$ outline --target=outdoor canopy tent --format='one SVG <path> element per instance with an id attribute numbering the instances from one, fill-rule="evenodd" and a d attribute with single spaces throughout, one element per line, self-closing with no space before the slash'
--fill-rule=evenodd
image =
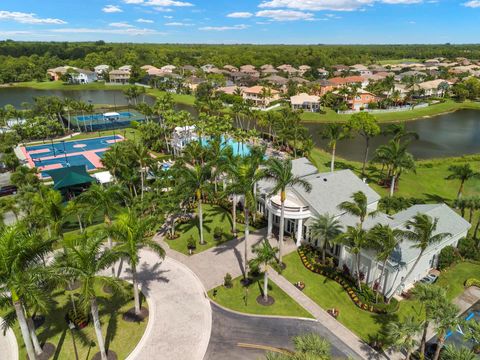
<path id="1" fill-rule="evenodd" d="M 57 190 L 67 190 L 65 189 L 89 184 L 96 181 L 96 179 L 89 175 L 85 166 L 83 165 L 79 165 L 77 166 L 73 166 L 50 170 L 45 172 L 53 179 L 54 184 L 53 188 Z"/>

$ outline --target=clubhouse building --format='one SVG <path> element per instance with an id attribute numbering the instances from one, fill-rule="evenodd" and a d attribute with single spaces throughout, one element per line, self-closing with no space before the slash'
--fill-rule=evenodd
<path id="1" fill-rule="evenodd" d="M 320 174 L 316 167 L 305 158 L 292 160 L 292 172 L 310 183 L 312 188 L 309 192 L 298 186 L 288 188 L 285 210 L 284 233 L 294 239 L 299 247 L 304 242 L 320 247 L 320 241 L 311 235 L 310 226 L 319 215 L 329 214 L 335 216 L 344 227 L 355 226 L 358 222 L 358 218 L 347 214 L 338 208 L 339 204 L 345 201 L 352 201 L 351 196 L 356 192 L 361 191 L 367 196 L 369 212 L 375 212 L 381 197 L 370 186 L 357 177 L 351 170 L 342 170 Z M 367 218 L 362 226 L 367 230 L 378 224 L 388 225 L 395 229 L 408 230 L 407 222 L 419 213 L 428 215 L 433 219 L 438 218 L 437 233 L 447 233 L 452 234 L 441 242 L 428 247 L 415 269 L 405 282 L 405 289 L 410 287 L 437 266 L 439 253 L 445 247 L 451 245 L 456 246 L 461 238 L 465 237 L 471 225 L 448 206 L 443 204 L 435 204 L 415 205 L 392 216 L 377 211 L 376 216 Z M 413 265 L 420 252 L 411 241 L 404 239 L 397 247 L 388 261 L 382 279 L 378 279 L 382 269 L 382 263 L 375 260 L 375 250 L 365 250 L 361 252 L 360 270 L 365 276 L 364 281 L 372 285 L 377 280 L 380 288 L 385 289 L 387 294 L 396 290 Z M 281 205 L 279 194 L 270 195 L 274 184 L 266 179 L 257 184 L 258 199 L 257 210 L 268 219 L 268 237 L 279 232 Z M 327 250 L 330 256 L 336 259 L 340 268 L 345 265 L 354 273 L 355 257 L 350 253 L 348 247 L 341 245 L 335 245 Z M 399 294 L 404 289 L 398 289 Z"/>

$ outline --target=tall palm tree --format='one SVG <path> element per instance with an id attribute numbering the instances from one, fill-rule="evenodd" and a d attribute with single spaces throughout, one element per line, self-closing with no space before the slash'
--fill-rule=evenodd
<path id="1" fill-rule="evenodd" d="M 332 153 L 331 162 L 331 172 L 335 171 L 334 170 L 335 158 L 337 143 L 342 140 L 346 138 L 348 135 L 343 125 L 335 123 L 331 123 L 333 124 L 328 124 L 322 132 L 322 138 L 329 141 L 328 145 L 331 149 Z"/>
<path id="2" fill-rule="evenodd" d="M 440 356 L 440 352 L 444 346 L 447 336 L 448 331 L 457 327 L 457 325 L 461 324 L 463 320 L 458 317 L 458 312 L 459 310 L 457 306 L 451 303 L 447 302 L 443 302 L 441 305 L 435 308 L 434 319 L 434 324 L 437 335 L 437 345 L 433 360 L 438 360 Z"/>
<path id="3" fill-rule="evenodd" d="M 246 280 L 248 273 L 248 254 L 250 211 L 255 209 L 256 203 L 257 201 L 255 187 L 258 181 L 259 181 L 265 177 L 265 172 L 259 168 L 261 163 L 262 163 L 263 155 L 259 155 L 252 150 L 252 153 L 244 158 L 240 158 L 238 166 L 230 166 L 228 171 L 232 179 L 231 191 L 236 194 L 241 194 L 243 197 L 243 203 L 245 219 L 244 248 L 244 277 Z"/>
<path id="4" fill-rule="evenodd" d="M 283 160 L 272 158 L 267 161 L 267 167 L 265 171 L 266 177 L 275 183 L 270 195 L 276 195 L 280 193 L 281 209 L 279 229 L 279 262 L 282 263 L 282 253 L 284 233 L 285 209 L 286 191 L 287 187 L 291 187 L 295 186 L 302 187 L 305 191 L 310 192 L 311 190 L 311 184 L 306 180 L 294 175 L 292 172 L 292 161 L 288 159 Z"/>
<path id="5" fill-rule="evenodd" d="M 199 221 L 200 244 L 205 244 L 203 230 L 203 219 L 202 198 L 209 188 L 208 180 L 211 178 L 211 169 L 207 166 L 203 166 L 197 163 L 196 165 L 179 167 L 177 171 L 179 180 L 184 187 L 185 191 L 191 191 L 195 197 L 197 204 L 198 217 Z"/>
<path id="6" fill-rule="evenodd" d="M 446 298 L 446 290 L 438 286 L 427 284 L 420 283 L 415 286 L 412 292 L 416 300 L 421 303 L 425 311 L 425 320 L 423 324 L 423 331 L 421 340 L 420 345 L 420 352 L 422 356 L 425 354 L 425 349 L 427 338 L 427 332 L 431 321 L 434 320 L 434 315 L 438 306 L 444 302 L 448 301 Z"/>
<path id="7" fill-rule="evenodd" d="M 331 344 L 326 340 L 315 333 L 307 333 L 296 336 L 292 339 L 294 344 L 295 352 L 293 353 L 278 353 L 268 352 L 266 355 L 266 360 L 331 360 Z"/>
<path id="8" fill-rule="evenodd" d="M 326 256 L 326 252 L 327 246 L 332 246 L 335 240 L 342 230 L 342 226 L 339 220 L 335 218 L 336 217 L 331 215 L 327 214 L 321 215 L 316 219 L 310 227 L 312 237 L 320 239 L 321 243 L 322 253 L 322 261 L 325 265 Z"/>
<path id="9" fill-rule="evenodd" d="M 83 239 L 72 244 L 66 244 L 63 253 L 57 253 L 53 267 L 57 268 L 59 275 L 67 281 L 76 280 L 81 281 L 80 293 L 82 306 L 86 309 L 90 308 L 97 340 L 97 344 L 100 350 L 100 355 L 102 360 L 107 360 L 107 353 L 101 327 L 97 298 L 99 289 L 102 285 L 107 286 L 114 291 L 121 291 L 120 281 L 116 278 L 99 275 L 105 270 L 110 267 L 120 258 L 121 254 L 113 250 L 104 248 L 102 238 L 86 235 Z"/>
<path id="10" fill-rule="evenodd" d="M 457 198 L 461 198 L 463 191 L 465 182 L 469 180 L 474 178 L 478 178 L 480 175 L 479 173 L 474 171 L 469 163 L 462 165 L 452 165 L 447 169 L 452 173 L 445 178 L 448 180 L 460 180 L 460 186 L 457 194 Z"/>
<path id="11" fill-rule="evenodd" d="M 227 157 L 225 160 L 224 168 L 228 176 L 229 183 L 227 186 L 226 191 L 232 198 L 232 233 L 235 237 L 237 233 L 236 224 L 236 219 L 238 196 L 239 194 L 235 193 L 236 189 L 235 185 L 231 185 L 234 181 L 234 177 L 238 170 L 238 167 L 240 163 L 241 157 L 233 155 Z"/>
<path id="12" fill-rule="evenodd" d="M 385 269 L 387 265 L 386 264 L 391 255 L 398 245 L 403 239 L 403 231 L 399 229 L 393 229 L 387 225 L 377 224 L 370 230 L 368 236 L 373 242 L 373 247 L 376 251 L 376 260 L 382 263 L 382 269 L 378 280 L 376 280 L 374 275 L 374 281 L 378 281 L 382 291 L 382 293 L 385 297 L 385 288 L 381 284 Z M 377 301 L 378 299 L 378 291 L 377 293 Z"/>
<path id="13" fill-rule="evenodd" d="M 148 164 L 150 163 L 152 159 L 148 150 L 141 142 L 135 142 L 132 148 L 133 153 L 138 163 L 140 169 L 141 191 L 141 198 L 143 201 L 144 190 L 144 186 L 147 169 Z"/>
<path id="14" fill-rule="evenodd" d="M 368 245 L 367 232 L 359 226 L 354 227 L 349 225 L 346 232 L 339 235 L 335 241 L 349 248 L 350 253 L 355 256 L 355 262 L 357 286 L 360 291 L 362 288 L 361 284 L 360 267 L 360 256 L 362 249 L 365 249 Z"/>
<path id="15" fill-rule="evenodd" d="M 470 349 L 465 347 L 457 347 L 453 344 L 449 344 L 444 347 L 444 348 L 441 355 L 441 360 L 474 360 L 478 359 L 477 355 Z"/>
<path id="16" fill-rule="evenodd" d="M 254 247 L 253 248 L 253 253 L 255 254 L 255 258 L 251 260 L 251 266 L 257 267 L 263 264 L 264 270 L 264 282 L 263 295 L 265 302 L 268 298 L 268 267 L 272 265 L 276 260 L 276 253 L 278 252 L 278 248 L 272 247 L 268 240 L 264 239 L 261 243 Z"/>
<path id="17" fill-rule="evenodd" d="M 100 214 L 103 216 L 104 224 L 106 229 L 108 241 L 108 245 L 110 249 L 113 247 L 111 234 L 108 232 L 111 228 L 114 214 L 119 211 L 121 202 L 125 199 L 123 189 L 117 185 L 113 185 L 106 187 L 100 184 L 94 184 L 89 187 L 87 191 L 83 192 L 76 200 L 81 204 L 88 205 L 89 219 L 91 221 L 93 217 Z M 112 274 L 115 275 L 115 267 L 112 265 Z"/>
<path id="18" fill-rule="evenodd" d="M 34 360 L 38 357 L 32 342 L 31 333 L 25 313 L 26 304 L 34 299 L 38 300 L 44 298 L 44 289 L 41 285 L 41 270 L 38 266 L 43 258 L 50 252 L 52 243 L 48 241 L 39 241 L 38 235 L 27 230 L 21 222 L 11 226 L 0 227 L 0 293 L 3 293 L 2 298 L 1 305 L 13 306 L 20 328 L 22 336 L 28 356 L 29 360 Z"/>
<path id="19" fill-rule="evenodd" d="M 9 212 L 13 213 L 16 221 L 20 220 L 19 219 L 20 209 L 18 205 L 17 198 L 12 196 L 8 196 L 10 197 L 5 197 L 0 199 L 0 211 L 5 212 Z"/>
<path id="20" fill-rule="evenodd" d="M 404 350 L 406 354 L 405 360 L 409 360 L 411 355 L 411 354 L 418 344 L 417 336 L 420 332 L 422 328 L 422 324 L 412 316 L 413 317 L 407 317 L 403 320 L 399 322 L 394 321 L 390 322 L 387 326 L 387 336 L 391 339 L 394 348 L 400 350 Z"/>
<path id="21" fill-rule="evenodd" d="M 141 308 L 139 293 L 139 288 L 137 276 L 137 269 L 139 262 L 139 251 L 143 248 L 147 248 L 155 252 L 159 257 L 163 259 L 165 255 L 163 248 L 153 240 L 149 235 L 154 228 L 156 222 L 154 218 L 150 217 L 142 217 L 134 211 L 130 209 L 117 216 L 115 224 L 113 226 L 113 230 L 119 243 L 117 250 L 128 257 L 128 259 L 132 273 L 132 278 L 134 295 L 135 309 L 135 314 L 140 314 Z"/>
<path id="22" fill-rule="evenodd" d="M 33 210 L 37 217 L 45 223 L 49 237 L 61 238 L 63 235 L 63 227 L 65 219 L 65 214 L 62 196 L 59 191 L 49 188 L 42 189 L 34 195 L 33 202 Z"/>
<path id="23" fill-rule="evenodd" d="M 405 283 L 415 269 L 427 248 L 431 245 L 439 242 L 452 235 L 448 233 L 441 233 L 437 232 L 438 218 L 433 219 L 428 215 L 419 213 L 410 220 L 406 222 L 406 227 L 412 229 L 404 231 L 404 237 L 413 242 L 412 247 L 420 250 L 416 259 L 412 266 L 398 286 L 392 290 L 388 298 L 391 299 L 399 288 L 403 287 Z"/>
<path id="24" fill-rule="evenodd" d="M 374 217 L 376 215 L 376 211 L 370 212 L 368 208 L 368 200 L 366 195 L 361 191 L 359 191 L 354 193 L 351 197 L 353 201 L 344 201 L 338 205 L 338 209 L 345 212 L 350 215 L 355 216 L 359 218 L 359 227 L 362 228 L 365 221 L 368 216 Z"/>

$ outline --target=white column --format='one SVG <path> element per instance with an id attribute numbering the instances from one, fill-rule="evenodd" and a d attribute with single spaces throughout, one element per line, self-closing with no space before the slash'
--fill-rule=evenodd
<path id="1" fill-rule="evenodd" d="M 273 214 L 271 210 L 266 206 L 266 210 L 268 211 L 268 219 L 267 234 L 267 238 L 271 238 L 272 236 L 273 218 Z"/>
<path id="2" fill-rule="evenodd" d="M 301 244 L 301 243 L 303 236 L 303 219 L 298 219 L 297 222 L 297 231 L 296 236 L 297 240 L 296 244 L 298 248 Z"/>
<path id="3" fill-rule="evenodd" d="M 343 245 L 340 245 L 339 263 L 339 265 L 340 269 L 341 268 L 345 262 L 345 250 Z"/>

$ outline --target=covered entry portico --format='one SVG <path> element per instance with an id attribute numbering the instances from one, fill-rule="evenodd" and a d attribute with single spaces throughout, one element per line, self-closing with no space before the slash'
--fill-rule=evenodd
<path id="1" fill-rule="evenodd" d="M 287 196 L 284 205 L 284 233 L 295 238 L 297 246 L 300 246 L 305 237 L 306 229 L 305 221 L 311 217 L 312 215 L 308 205 L 304 203 L 301 199 L 293 193 L 287 190 Z M 266 201 L 266 208 L 268 221 L 268 225 L 267 229 L 268 237 L 272 236 L 275 227 L 280 228 L 281 206 L 280 195 L 275 195 Z"/>

